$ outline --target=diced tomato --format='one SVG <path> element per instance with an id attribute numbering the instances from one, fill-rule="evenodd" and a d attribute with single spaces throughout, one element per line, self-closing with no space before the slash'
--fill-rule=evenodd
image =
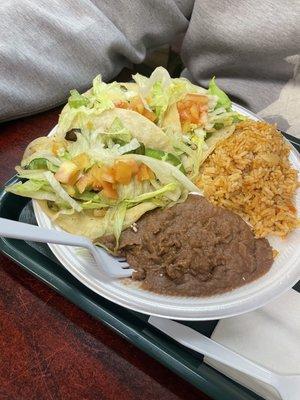
<path id="1" fill-rule="evenodd" d="M 186 100 L 191 100 L 191 101 L 202 105 L 206 105 L 208 104 L 208 100 L 207 96 L 196 94 L 187 94 L 185 97 Z"/>
<path id="2" fill-rule="evenodd" d="M 134 159 L 130 159 L 129 158 L 122 160 L 122 161 L 128 164 L 128 166 L 129 164 L 132 171 L 132 174 L 136 174 L 137 173 L 139 169 L 139 165 L 137 163 Z"/>
<path id="3" fill-rule="evenodd" d="M 186 121 L 190 118 L 190 114 L 188 110 L 184 109 L 179 113 L 180 116 L 180 118 L 182 121 Z"/>
<path id="4" fill-rule="evenodd" d="M 109 167 L 101 167 L 102 173 L 102 180 L 107 182 L 114 183 L 115 183 L 115 172 L 113 167 L 107 168 Z"/>
<path id="5" fill-rule="evenodd" d="M 101 168 L 97 165 L 93 165 L 91 169 L 89 171 L 89 175 L 93 178 L 93 182 L 97 182 L 97 181 L 101 183 L 102 179 L 102 172 Z"/>
<path id="6" fill-rule="evenodd" d="M 81 176 L 76 183 L 76 186 L 79 192 L 82 193 L 89 187 L 92 185 L 93 181 L 93 180 L 90 174 L 87 173 L 87 174 Z"/>
<path id="7" fill-rule="evenodd" d="M 181 123 L 182 128 L 184 132 L 188 131 L 190 128 L 190 124 L 201 125 L 206 114 L 208 109 L 208 99 L 206 96 L 195 94 L 187 94 L 181 101 L 177 102 L 177 108 L 179 115 Z"/>
<path id="8" fill-rule="evenodd" d="M 78 178 L 80 171 L 78 167 L 73 162 L 69 161 L 64 161 L 60 166 L 58 170 L 55 175 L 56 180 L 62 183 L 70 185 L 74 185 Z"/>
<path id="9" fill-rule="evenodd" d="M 76 186 L 79 192 L 82 193 L 88 188 L 91 187 L 95 190 L 99 190 L 103 189 L 103 192 L 105 196 L 113 199 L 117 198 L 117 192 L 114 185 L 116 183 L 125 184 L 129 184 L 133 176 L 139 172 L 139 167 L 135 160 L 129 158 L 127 159 L 122 159 L 118 160 L 110 167 L 95 165 L 85 174 L 80 177 L 76 184 Z M 148 173 L 149 177 L 152 174 Z"/>
<path id="10" fill-rule="evenodd" d="M 199 115 L 200 111 L 198 107 L 197 108 L 197 104 L 193 103 L 195 104 L 192 104 L 190 109 L 191 121 L 193 123 L 197 123 L 199 120 Z"/>
<path id="11" fill-rule="evenodd" d="M 143 112 L 143 115 L 148 119 L 153 122 L 155 121 L 157 117 L 156 116 L 154 112 L 150 111 L 145 108 Z"/>
<path id="12" fill-rule="evenodd" d="M 99 166 L 95 165 L 88 171 L 88 176 L 90 176 L 91 180 L 91 185 L 94 190 L 99 190 L 103 188 L 102 170 Z"/>
<path id="13" fill-rule="evenodd" d="M 151 169 L 146 165 L 142 163 L 143 164 L 140 164 L 139 170 L 137 174 L 137 178 L 139 181 L 150 180 L 154 179 L 155 177 L 155 175 Z"/>
<path id="14" fill-rule="evenodd" d="M 128 109 L 136 112 L 144 116 L 148 119 L 153 122 L 156 120 L 156 115 L 151 111 L 145 108 L 142 99 L 138 96 L 137 96 L 128 101 L 119 101 L 115 103 L 115 107 L 119 108 Z"/>
<path id="15" fill-rule="evenodd" d="M 123 184 L 129 184 L 131 180 L 133 172 L 130 164 L 120 160 L 114 164 L 114 174 L 116 182 Z"/>
<path id="16" fill-rule="evenodd" d="M 83 169 L 87 169 L 89 167 L 90 161 L 89 156 L 85 153 L 80 153 L 80 154 L 73 158 L 72 161 L 73 163 L 77 165 L 77 167 L 83 170 Z"/>
<path id="17" fill-rule="evenodd" d="M 129 103 L 125 101 L 119 101 L 115 103 L 115 107 L 120 108 L 128 109 L 129 107 Z"/>
<path id="18" fill-rule="evenodd" d="M 57 156 L 59 152 L 59 150 L 65 148 L 65 143 L 61 141 L 58 142 L 56 141 L 52 143 L 52 153 Z"/>
<path id="19" fill-rule="evenodd" d="M 112 199 L 116 199 L 118 198 L 118 194 L 112 183 L 103 181 L 102 183 L 103 185 L 103 194 L 107 197 Z"/>
<path id="20" fill-rule="evenodd" d="M 144 105 L 140 97 L 138 95 L 131 100 L 130 101 L 130 109 L 131 109 L 141 114 L 143 114 L 144 109 Z"/>

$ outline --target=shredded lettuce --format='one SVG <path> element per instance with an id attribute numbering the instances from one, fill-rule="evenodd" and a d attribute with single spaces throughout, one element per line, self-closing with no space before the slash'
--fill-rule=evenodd
<path id="1" fill-rule="evenodd" d="M 126 203 L 122 202 L 115 209 L 114 216 L 113 221 L 114 219 L 113 226 L 113 232 L 116 241 L 115 250 L 118 248 L 119 244 L 119 240 L 123 227 L 127 209 L 127 207 Z"/>
<path id="2" fill-rule="evenodd" d="M 136 178 L 132 179 L 130 183 L 126 185 L 118 185 L 117 189 L 118 193 L 118 197 L 120 201 L 127 200 L 138 196 L 145 193 L 150 192 L 153 190 L 153 185 L 148 181 L 144 181 L 140 182 Z"/>
<path id="3" fill-rule="evenodd" d="M 169 183 L 176 182 L 180 183 L 183 188 L 190 192 L 196 192 L 201 193 L 199 188 L 191 182 L 191 180 L 186 177 L 178 168 L 166 162 L 149 157 L 141 155 L 136 154 L 132 154 L 129 156 L 123 156 L 125 157 L 132 158 L 138 161 L 142 162 L 146 165 L 153 171 L 157 178 L 161 183 L 165 185 Z"/>
<path id="4" fill-rule="evenodd" d="M 87 106 L 89 103 L 89 99 L 85 96 L 81 94 L 76 90 L 71 90 L 70 92 L 70 96 L 68 100 L 68 103 L 71 108 L 76 108 L 76 109 L 82 106 Z"/>
<path id="5" fill-rule="evenodd" d="M 82 210 L 82 207 L 64 190 L 60 184 L 55 178 L 53 174 L 49 171 L 44 173 L 45 178 L 49 183 L 56 195 L 67 203 L 74 209 L 79 212 Z"/>
<path id="6" fill-rule="evenodd" d="M 164 87 L 163 82 L 162 80 L 157 80 L 153 85 L 151 89 L 150 94 L 149 105 L 154 112 L 158 119 L 158 123 L 160 124 L 162 120 L 162 118 L 168 106 L 169 99 L 168 92 Z"/>
<path id="7" fill-rule="evenodd" d="M 150 192 L 144 193 L 132 198 L 125 201 L 127 204 L 134 203 L 138 203 L 146 201 L 162 195 L 169 191 L 173 191 L 177 189 L 178 187 L 178 183 L 174 182 L 172 182 L 156 190 Z"/>
<path id="8" fill-rule="evenodd" d="M 56 165 L 44 158 L 36 158 L 29 163 L 27 167 L 30 170 L 40 170 L 44 169 L 45 170 L 49 170 L 53 172 L 55 172 L 59 169 L 58 165 Z"/>
<path id="9" fill-rule="evenodd" d="M 223 108 L 221 108 L 216 110 L 208 115 L 208 119 L 206 124 L 205 127 L 207 131 L 216 130 L 222 129 L 222 128 L 231 126 L 235 123 L 240 122 L 238 121 L 243 121 L 246 117 L 236 112 L 232 111 L 227 111 Z M 222 112 L 217 112 L 218 110 L 222 110 Z"/>
<path id="10" fill-rule="evenodd" d="M 145 154 L 146 156 L 161 160 L 168 162 L 173 165 L 178 167 L 181 171 L 181 172 L 186 173 L 186 172 L 182 163 L 181 159 L 172 153 L 164 152 L 165 151 L 149 148 L 145 148 Z"/>
<path id="11" fill-rule="evenodd" d="M 206 95 L 207 94 L 207 90 L 193 84 L 188 80 L 184 78 L 173 78 L 170 87 L 170 94 L 169 105 L 173 104 L 182 99 L 185 95 L 189 93 L 202 94 Z"/>
<path id="12" fill-rule="evenodd" d="M 124 100 L 127 98 L 125 93 L 122 89 L 120 84 L 116 82 L 108 83 L 108 84 L 102 81 L 101 75 L 94 77 L 92 89 L 84 95 L 80 94 L 75 90 L 70 91 L 71 96 L 68 101 L 69 107 L 65 107 L 59 118 L 58 126 L 56 134 L 59 137 L 64 135 L 69 130 L 73 128 L 86 128 L 86 121 L 88 121 L 105 111 L 115 107 L 114 102 Z"/>
<path id="13" fill-rule="evenodd" d="M 160 126 L 163 118 L 168 107 L 182 99 L 186 94 L 191 93 L 208 95 L 209 109 L 213 109 L 216 104 L 216 95 L 210 95 L 207 90 L 193 84 L 185 78 L 176 78 L 172 79 L 166 69 L 162 67 L 158 67 L 153 72 L 149 78 L 139 74 L 133 75 L 133 78 L 139 87 L 138 92 L 147 108 L 148 106 L 155 113 L 158 118 L 156 122 Z"/>
<path id="14" fill-rule="evenodd" d="M 202 159 L 203 152 L 203 148 L 206 146 L 205 141 L 206 133 L 203 129 L 197 128 L 194 132 L 192 139 L 193 144 L 196 146 L 196 150 L 193 153 L 192 158 L 193 162 L 192 163 L 193 169 L 192 174 L 190 178 L 192 181 L 197 178 L 198 174 L 199 176 L 199 171 Z"/>
<path id="15" fill-rule="evenodd" d="M 17 172 L 19 177 L 25 179 L 30 179 L 38 181 L 45 181 L 44 172 L 48 171 L 46 170 L 48 169 L 42 169 L 32 170 L 22 169 L 22 168 L 18 166 L 15 168 Z"/>
<path id="16" fill-rule="evenodd" d="M 90 158 L 92 163 L 99 162 L 106 164 L 112 163 L 115 158 L 121 154 L 118 151 L 119 145 L 116 146 L 110 149 L 105 147 L 105 145 L 101 139 L 102 135 L 96 132 L 90 132 L 83 131 L 77 133 L 77 138 L 76 142 L 70 143 L 68 147 L 68 153 L 71 159 L 82 153 L 87 154 Z"/>
<path id="17" fill-rule="evenodd" d="M 108 129 L 104 134 L 107 138 L 110 138 L 117 142 L 120 140 L 124 142 L 128 143 L 132 140 L 132 135 L 130 131 L 124 127 L 124 126 L 120 118 L 116 117 L 109 128 Z"/>
<path id="18" fill-rule="evenodd" d="M 139 87 L 140 93 L 139 93 L 144 102 L 145 105 L 149 107 L 154 112 L 158 119 L 158 124 L 160 124 L 162 120 L 164 114 L 167 109 L 169 102 L 170 93 L 169 89 L 172 81 L 170 76 L 166 69 L 162 67 L 157 67 L 153 72 L 149 78 L 147 78 L 139 74 L 134 75 L 132 76 L 135 81 Z"/>
<path id="19" fill-rule="evenodd" d="M 87 209 L 85 210 L 94 209 L 105 209 L 110 207 L 108 206 L 110 205 L 101 203 L 89 201 L 87 202 L 81 203 L 82 210 L 83 209 Z"/>
<path id="20" fill-rule="evenodd" d="M 88 234 L 92 231 L 101 234 L 115 234 L 117 245 L 123 229 L 136 220 L 147 211 L 159 207 L 167 207 L 185 200 L 189 192 L 201 193 L 198 187 L 192 182 L 198 175 L 201 163 L 220 138 L 227 137 L 234 128 L 234 124 L 244 118 L 231 110 L 231 103 L 227 95 L 217 86 L 214 77 L 210 82 L 208 90 L 196 86 L 184 78 L 172 79 L 164 68 L 158 67 L 148 78 L 139 74 L 132 76 L 136 83 L 125 90 L 118 82 L 105 84 L 99 75 L 94 79 L 92 88 L 84 95 L 75 90 L 71 91 L 68 103 L 60 117 L 55 139 L 64 139 L 66 131 L 76 129 L 76 141 L 64 141 L 64 149 L 55 156 L 52 152 L 52 140 L 41 147 L 29 148 L 25 158 L 17 169 L 19 177 L 28 181 L 10 186 L 6 190 L 19 195 L 41 200 L 48 200 L 56 222 L 67 221 L 71 224 L 78 217 L 88 221 L 89 227 L 84 227 L 84 234 Z M 139 181 L 136 169 L 129 184 L 115 183 L 112 171 L 107 175 L 117 193 L 117 198 L 110 199 L 106 197 L 100 187 L 94 191 L 87 171 L 94 165 L 111 167 L 116 160 L 125 158 L 137 161 L 138 166 L 142 163 L 151 169 L 155 175 L 154 179 Z M 176 103 L 191 93 L 205 95 L 208 99 L 208 113 L 203 109 L 205 120 L 193 125 L 189 132 L 183 133 Z M 88 165 L 75 171 L 81 179 L 84 175 L 88 183 L 84 192 L 80 193 L 75 183 L 68 185 L 61 184 L 54 175 L 63 161 L 72 159 L 83 153 L 88 156 Z M 125 101 L 138 95 L 142 100 L 145 108 L 154 112 L 156 116 L 155 125 L 137 112 L 114 107 L 117 102 Z M 95 210 L 105 210 L 105 216 Z M 64 180 L 71 183 L 72 178 Z M 101 174 L 99 181 L 105 178 Z M 93 223 L 100 225 L 94 228 Z M 73 214 L 72 219 L 67 216 Z"/>
<path id="21" fill-rule="evenodd" d="M 19 182 L 13 185 L 6 187 L 6 191 L 11 193 L 25 197 L 33 198 L 39 200 L 43 200 L 56 201 L 57 197 L 55 193 L 48 186 L 45 181 L 29 180 L 23 183 Z"/>
<path id="22" fill-rule="evenodd" d="M 109 109 L 114 108 L 114 100 L 119 100 L 123 97 L 123 93 L 119 86 L 115 84 L 116 82 L 109 84 L 104 83 L 100 75 L 99 75 L 94 78 L 91 98 L 90 100 L 97 112 L 102 112 Z"/>
<path id="23" fill-rule="evenodd" d="M 45 164 L 46 164 L 48 169 L 49 166 L 53 167 L 57 166 L 58 168 L 62 162 L 59 158 L 54 156 L 50 151 L 44 150 L 38 150 L 26 158 L 22 160 L 21 164 L 22 168 L 27 166 L 30 168 L 35 169 L 44 168 Z M 51 164 L 47 165 L 47 160 Z"/>
<path id="24" fill-rule="evenodd" d="M 123 146 L 118 148 L 117 150 L 120 155 L 132 152 L 137 149 L 140 148 L 141 145 L 140 144 L 136 138 L 133 138 L 131 141 Z"/>

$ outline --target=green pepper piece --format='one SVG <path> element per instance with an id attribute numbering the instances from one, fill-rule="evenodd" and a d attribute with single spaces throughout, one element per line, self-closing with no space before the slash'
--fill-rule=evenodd
<path id="1" fill-rule="evenodd" d="M 185 174 L 186 174 L 186 172 L 182 164 L 180 159 L 176 156 L 174 154 L 165 152 L 161 150 L 146 148 L 145 151 L 145 155 L 150 157 L 153 158 L 165 161 L 175 166 L 181 165 L 180 166 L 179 170 Z"/>
<path id="2" fill-rule="evenodd" d="M 139 147 L 134 150 L 129 151 L 124 154 L 136 154 L 145 155 L 145 148 L 144 144 L 141 143 Z"/>
<path id="3" fill-rule="evenodd" d="M 145 155 L 149 157 L 161 160 L 165 157 L 167 153 L 161 150 L 154 149 L 150 148 L 145 148 Z"/>
<path id="4" fill-rule="evenodd" d="M 40 169 L 47 169 L 47 160 L 44 158 L 37 158 L 33 160 L 28 164 L 27 168 L 31 170 Z"/>

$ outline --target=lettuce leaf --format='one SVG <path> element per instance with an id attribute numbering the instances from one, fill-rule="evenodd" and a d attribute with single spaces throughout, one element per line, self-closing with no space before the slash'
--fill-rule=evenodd
<path id="1" fill-rule="evenodd" d="M 173 191 L 177 189 L 178 185 L 178 183 L 172 182 L 156 190 L 150 192 L 144 193 L 130 199 L 125 200 L 125 204 L 137 203 L 137 204 L 154 198 L 159 197 L 169 191 Z"/>
<path id="2" fill-rule="evenodd" d="M 216 106 L 216 108 L 223 107 L 227 110 L 230 110 L 231 106 L 231 101 L 225 92 L 220 89 L 217 85 L 215 81 L 215 77 L 214 77 L 210 80 L 208 90 L 208 94 L 217 96 L 218 100 Z"/>
<path id="3" fill-rule="evenodd" d="M 43 200 L 56 201 L 57 197 L 55 193 L 49 187 L 45 181 L 29 180 L 23 183 L 19 182 L 5 188 L 6 191 L 14 194 L 39 200 Z"/>
<path id="4" fill-rule="evenodd" d="M 173 78 L 170 87 L 170 94 L 169 105 L 173 104 L 182 99 L 186 94 L 191 93 L 207 95 L 207 90 L 193 84 L 188 80 L 184 78 Z"/>
<path id="5" fill-rule="evenodd" d="M 231 111 L 227 111 L 223 108 L 219 108 L 213 112 L 208 115 L 208 120 L 206 125 L 206 129 L 209 131 L 213 130 L 213 129 L 217 130 L 221 129 L 225 127 L 228 127 L 240 121 L 242 121 L 246 119 L 246 117 L 242 115 L 237 112 Z M 220 114 L 215 112 L 219 110 L 223 110 Z"/>
<path id="6" fill-rule="evenodd" d="M 192 142 L 196 145 L 196 149 L 193 153 L 192 158 L 193 162 L 192 163 L 193 169 L 192 174 L 190 178 L 193 182 L 199 175 L 199 171 L 201 164 L 203 154 L 203 150 L 206 145 L 205 142 L 206 132 L 202 129 L 199 128 L 194 131 L 194 134 L 192 138 Z"/>
<path id="7" fill-rule="evenodd" d="M 116 117 L 113 121 L 111 125 L 105 133 L 104 131 L 104 137 L 113 139 L 117 144 L 120 140 L 123 142 L 129 143 L 132 139 L 132 135 L 130 131 L 124 127 L 124 126 L 120 118 Z"/>
<path id="8" fill-rule="evenodd" d="M 201 193 L 200 189 L 176 167 L 166 162 L 149 157 L 141 155 L 136 154 L 132 154 L 129 156 L 124 155 L 123 157 L 129 157 L 141 162 L 148 166 L 155 174 L 157 179 L 159 180 L 161 184 L 165 185 L 169 183 L 179 183 L 181 187 L 180 193 L 183 189 L 189 192 L 196 192 Z M 172 199 L 174 202 L 174 198 L 172 195 Z"/>
<path id="9" fill-rule="evenodd" d="M 82 106 L 87 106 L 89 103 L 89 99 L 85 96 L 81 94 L 76 90 L 71 90 L 70 92 L 70 96 L 68 100 L 68 103 L 71 108 L 75 108 L 76 109 Z"/>
<path id="10" fill-rule="evenodd" d="M 144 102 L 144 104 L 154 112 L 158 119 L 157 123 L 160 125 L 164 114 L 168 107 L 169 103 L 169 89 L 172 81 L 170 76 L 167 70 L 163 67 L 159 67 L 154 70 L 149 78 L 143 76 L 139 74 L 133 75 L 132 77 L 139 86 L 139 93 Z"/>
<path id="11" fill-rule="evenodd" d="M 53 172 L 55 172 L 59 169 L 58 165 L 56 165 L 44 158 L 35 158 L 37 159 L 33 159 L 28 165 L 27 168 L 30 170 L 49 170 Z"/>
<path id="12" fill-rule="evenodd" d="M 130 153 L 141 147 L 141 145 L 137 139 L 135 138 L 134 137 L 131 141 L 123 146 L 119 147 L 117 150 L 120 155 L 128 153 Z"/>
<path id="13" fill-rule="evenodd" d="M 74 209 L 79 212 L 83 209 L 82 208 L 79 203 L 74 200 L 62 187 L 59 182 L 55 179 L 54 174 L 49 171 L 44 173 L 45 178 L 49 183 L 53 190 L 56 194 L 57 196 L 70 205 L 70 207 Z"/>
<path id="14" fill-rule="evenodd" d="M 48 171 L 45 169 L 38 169 L 34 170 L 22 169 L 22 168 L 18 166 L 15 168 L 17 172 L 19 177 L 23 179 L 29 179 L 37 181 L 45 181 L 44 172 Z"/>
<path id="15" fill-rule="evenodd" d="M 49 165 L 52 168 L 59 167 L 62 162 L 59 158 L 54 156 L 49 150 L 38 150 L 34 152 L 34 153 L 22 160 L 21 165 L 23 167 L 28 167 L 34 169 L 45 168 L 45 164 L 48 168 Z M 47 164 L 47 160 L 49 163 L 51 164 Z"/>
<path id="16" fill-rule="evenodd" d="M 119 239 L 122 231 L 127 209 L 127 207 L 126 203 L 122 202 L 116 207 L 114 211 L 113 222 L 113 233 L 115 237 L 116 241 L 115 251 L 118 248 L 119 244 Z"/>
<path id="17" fill-rule="evenodd" d="M 58 137 L 62 137 L 69 129 L 75 128 L 86 129 L 86 122 L 91 120 L 98 115 L 107 110 L 115 108 L 114 102 L 124 100 L 126 100 L 126 96 L 119 83 L 115 82 L 109 83 L 108 84 L 102 81 L 101 75 L 94 77 L 92 89 L 84 95 L 75 90 L 72 90 L 68 101 L 68 105 L 64 108 L 60 116 L 56 133 Z"/>

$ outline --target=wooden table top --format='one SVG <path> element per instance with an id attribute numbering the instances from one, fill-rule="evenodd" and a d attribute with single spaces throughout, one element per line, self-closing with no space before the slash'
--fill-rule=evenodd
<path id="1" fill-rule="evenodd" d="M 104 400 L 108 399 L 117 400 L 143 399 L 147 400 L 208 399 L 205 395 L 158 363 L 49 288 L 38 280 L 27 273 L 0 253 L 0 400 Z M 0 124 L 0 187 L 14 174 L 14 168 L 19 162 L 26 145 L 35 138 L 48 133 L 57 121 L 59 108 L 44 113 L 10 122 Z"/>

